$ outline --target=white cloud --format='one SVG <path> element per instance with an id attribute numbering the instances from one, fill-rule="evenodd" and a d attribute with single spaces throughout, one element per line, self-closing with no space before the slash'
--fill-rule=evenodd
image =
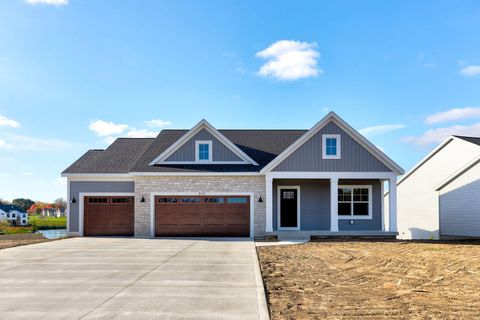
<path id="1" fill-rule="evenodd" d="M 364 128 L 359 130 L 359 131 L 362 135 L 369 136 L 374 136 L 400 129 L 404 128 L 407 126 L 404 124 L 389 124 L 385 125 L 381 125 Z"/>
<path id="2" fill-rule="evenodd" d="M 25 176 L 31 176 L 34 174 L 31 172 L 21 172 L 20 175 Z"/>
<path id="3" fill-rule="evenodd" d="M 5 140 L 0 139 L 0 147 L 5 147 L 7 145 Z"/>
<path id="4" fill-rule="evenodd" d="M 123 124 L 116 124 L 112 122 L 108 122 L 101 120 L 95 120 L 90 122 L 89 129 L 93 131 L 99 136 L 107 136 L 116 134 L 120 134 L 126 130 L 127 130 L 128 126 L 129 125 Z"/>
<path id="5" fill-rule="evenodd" d="M 0 115 L 0 126 L 9 126 L 15 128 L 21 127 L 20 126 L 20 124 L 16 121 Z"/>
<path id="6" fill-rule="evenodd" d="M 105 138 L 104 137 L 103 142 L 105 142 L 106 144 L 110 144 L 109 145 L 113 143 L 117 138 L 118 137 L 109 136 Z"/>
<path id="7" fill-rule="evenodd" d="M 468 65 L 460 70 L 459 73 L 464 76 L 471 77 L 480 75 L 480 65 Z"/>
<path id="8" fill-rule="evenodd" d="M 129 131 L 128 131 L 126 135 L 127 137 L 132 138 L 153 138 L 157 136 L 159 132 L 151 131 L 145 129 L 139 130 L 133 129 Z"/>
<path id="9" fill-rule="evenodd" d="M 270 76 L 282 80 L 297 80 L 302 78 L 315 77 L 324 72 L 317 67 L 317 60 L 319 56 L 319 52 L 316 50 L 317 44 L 290 40 L 282 40 L 274 43 L 267 48 L 259 52 L 257 52 L 255 56 L 260 58 L 267 59 L 267 61 L 260 69 L 257 74 L 261 76 Z"/>
<path id="10" fill-rule="evenodd" d="M 150 127 L 157 127 L 159 128 L 171 125 L 171 122 L 159 119 L 153 119 L 155 120 L 145 121 L 145 124 Z"/>
<path id="11" fill-rule="evenodd" d="M 12 135 L 9 137 L 9 141 L 8 145 L 4 140 L 4 147 L 11 150 L 28 151 L 56 151 L 70 147 L 72 144 L 68 142 L 61 140 L 55 139 L 33 138 L 28 136 Z"/>
<path id="12" fill-rule="evenodd" d="M 444 122 L 455 121 L 476 118 L 480 118 L 480 107 L 465 107 L 463 108 L 455 108 L 445 111 L 435 113 L 429 116 L 425 120 L 425 124 L 434 124 Z"/>
<path id="13" fill-rule="evenodd" d="M 69 0 L 25 0 L 25 3 L 30 4 L 41 4 L 58 6 L 67 5 L 69 4 Z"/>
<path id="14" fill-rule="evenodd" d="M 437 66 L 438 65 L 434 62 L 430 60 L 427 60 L 425 55 L 423 52 L 419 52 L 417 55 L 417 62 L 427 68 L 433 68 Z"/>
<path id="15" fill-rule="evenodd" d="M 415 136 L 405 137 L 404 140 L 421 146 L 426 146 L 439 143 L 446 139 L 446 138 L 451 135 L 476 136 L 480 136 L 480 123 L 472 125 L 456 125 L 448 127 L 439 128 L 427 130 L 420 136 Z"/>

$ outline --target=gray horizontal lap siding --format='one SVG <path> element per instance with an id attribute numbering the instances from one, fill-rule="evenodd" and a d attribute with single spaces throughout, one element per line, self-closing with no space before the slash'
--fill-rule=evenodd
<path id="1" fill-rule="evenodd" d="M 79 232 L 79 205 L 80 201 L 79 194 L 82 193 L 134 193 L 134 182 L 132 181 L 113 182 L 87 181 L 70 181 L 70 201 L 73 197 L 76 199 L 76 203 L 70 203 L 70 209 L 69 224 L 70 232 Z"/>
<path id="2" fill-rule="evenodd" d="M 300 186 L 300 205 L 301 209 L 300 222 L 300 226 L 302 231 L 317 230 L 322 230 L 326 231 L 330 230 L 330 184 L 329 180 L 300 179 L 275 179 L 273 182 L 273 226 L 274 230 L 278 230 L 278 202 L 277 198 L 279 186 Z M 382 231 L 381 204 L 382 199 L 380 180 L 340 180 L 338 185 L 372 185 L 372 219 L 364 220 L 354 219 L 354 224 L 350 225 L 350 220 L 339 220 L 339 231 Z"/>
<path id="3" fill-rule="evenodd" d="M 203 129 L 191 138 L 181 147 L 166 159 L 166 161 L 195 161 L 195 141 L 200 140 L 212 140 L 212 149 L 213 161 L 243 161 L 222 143 L 206 130 Z"/>
<path id="4" fill-rule="evenodd" d="M 300 147 L 277 166 L 272 171 L 304 171 L 349 172 L 387 172 L 392 171 L 334 123 L 330 122 Z M 341 134 L 341 159 L 322 159 L 322 134 Z"/>

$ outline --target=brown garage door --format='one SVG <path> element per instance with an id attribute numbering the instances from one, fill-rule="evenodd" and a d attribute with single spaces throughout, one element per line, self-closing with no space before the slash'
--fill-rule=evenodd
<path id="1" fill-rule="evenodd" d="M 134 198 L 118 196 L 114 197 L 92 196 L 88 196 L 84 198 L 84 236 L 132 236 L 134 233 Z"/>
<path id="2" fill-rule="evenodd" d="M 156 236 L 225 236 L 248 237 L 250 233 L 250 200 L 248 196 L 157 196 L 155 199 L 155 232 Z"/>

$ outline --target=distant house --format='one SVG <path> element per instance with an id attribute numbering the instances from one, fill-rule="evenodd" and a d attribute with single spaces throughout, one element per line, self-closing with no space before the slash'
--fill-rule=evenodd
<path id="1" fill-rule="evenodd" d="M 50 217 L 64 217 L 66 214 L 66 212 L 61 210 L 57 208 L 43 208 L 40 214 L 41 216 Z"/>
<path id="2" fill-rule="evenodd" d="M 0 220 L 7 220 L 11 225 L 16 226 L 16 225 L 23 226 L 28 224 L 28 214 L 22 209 L 17 206 L 13 205 L 0 205 Z"/>
<path id="3" fill-rule="evenodd" d="M 480 137 L 451 136 L 443 142 L 401 178 L 397 183 L 398 237 L 402 239 L 435 239 L 451 237 L 480 237 Z M 388 200 L 384 203 L 388 207 Z"/>

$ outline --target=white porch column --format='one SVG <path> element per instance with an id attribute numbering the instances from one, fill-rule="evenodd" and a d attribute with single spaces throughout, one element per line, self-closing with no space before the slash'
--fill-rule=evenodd
<path id="1" fill-rule="evenodd" d="M 397 181 L 396 177 L 394 178 L 390 178 L 389 181 L 389 231 L 393 232 L 397 232 Z"/>
<path id="2" fill-rule="evenodd" d="M 330 208 L 331 222 L 330 231 L 333 232 L 337 232 L 339 231 L 338 226 L 338 178 L 331 178 L 330 181 Z"/>
<path id="3" fill-rule="evenodd" d="M 273 178 L 268 175 L 266 177 L 266 200 L 265 198 L 266 204 L 266 232 L 273 232 Z"/>

